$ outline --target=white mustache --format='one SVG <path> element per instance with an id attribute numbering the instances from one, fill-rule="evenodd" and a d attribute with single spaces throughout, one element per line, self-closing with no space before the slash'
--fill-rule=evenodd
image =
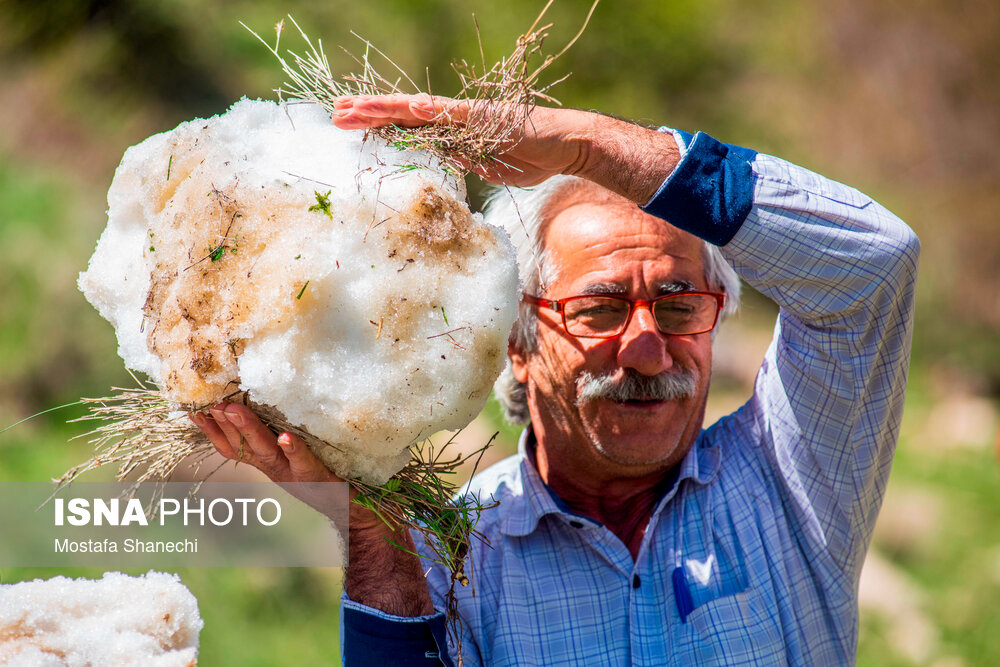
<path id="1" fill-rule="evenodd" d="M 695 371 L 684 367 L 674 371 L 664 372 L 654 376 L 646 376 L 633 369 L 625 369 L 619 378 L 614 371 L 601 375 L 595 375 L 587 371 L 582 372 L 577 379 L 578 396 L 577 403 L 581 404 L 599 399 L 607 399 L 620 402 L 629 401 L 662 401 L 693 397 L 696 390 L 698 377 Z"/>

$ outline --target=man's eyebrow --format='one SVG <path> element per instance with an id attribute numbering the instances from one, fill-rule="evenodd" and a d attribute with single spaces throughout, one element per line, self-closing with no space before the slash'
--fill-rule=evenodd
<path id="1" fill-rule="evenodd" d="M 628 291 L 624 285 L 618 283 L 608 282 L 600 282 L 596 283 L 591 283 L 583 287 L 580 291 L 580 295 L 625 295 Z"/>
<path id="2" fill-rule="evenodd" d="M 582 295 L 627 295 L 629 290 L 622 283 L 609 282 L 597 282 L 588 284 L 581 289 L 579 293 Z M 696 286 L 692 282 L 685 280 L 674 280 L 663 282 L 658 284 L 656 290 L 657 295 L 673 294 L 679 292 L 697 290 Z"/>
<path id="3" fill-rule="evenodd" d="M 657 287 L 657 294 L 662 295 L 671 294 L 679 292 L 696 290 L 696 286 L 692 283 L 686 280 L 676 280 L 660 283 Z"/>

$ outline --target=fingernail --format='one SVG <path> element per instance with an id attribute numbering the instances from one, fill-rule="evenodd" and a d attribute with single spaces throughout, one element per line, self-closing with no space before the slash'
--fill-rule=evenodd
<path id="1" fill-rule="evenodd" d="M 229 420 L 233 423 L 238 426 L 243 426 L 245 423 L 245 419 L 241 414 L 237 413 L 227 413 L 226 415 Z"/>
<path id="2" fill-rule="evenodd" d="M 278 444 L 286 451 L 291 452 L 293 449 L 293 443 L 289 434 L 284 433 L 279 436 L 278 440 Z"/>
<path id="3" fill-rule="evenodd" d="M 350 113 L 352 109 L 337 109 L 332 112 L 332 116 L 335 117 L 342 118 L 346 116 Z"/>
<path id="4" fill-rule="evenodd" d="M 220 409 L 216 409 L 212 408 L 211 412 L 214 418 L 218 422 L 222 422 L 226 421 L 226 417 L 224 411 Z"/>
<path id="5" fill-rule="evenodd" d="M 191 419 L 197 426 L 203 426 L 205 418 L 201 413 L 193 413 L 189 415 Z"/>
<path id="6" fill-rule="evenodd" d="M 434 108 L 430 103 L 420 102 L 411 102 L 409 106 L 411 110 L 416 113 L 425 114 L 425 115 L 434 113 Z"/>

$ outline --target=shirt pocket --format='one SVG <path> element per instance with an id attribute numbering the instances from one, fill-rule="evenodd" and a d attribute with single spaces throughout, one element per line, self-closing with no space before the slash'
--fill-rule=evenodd
<path id="1" fill-rule="evenodd" d="M 695 608 L 687 618 L 690 633 L 688 639 L 695 644 L 693 653 L 697 655 L 699 664 L 716 665 L 787 665 L 783 639 L 778 626 L 776 610 L 772 609 L 764 596 L 754 589 L 749 588 L 743 591 L 706 602 Z"/>

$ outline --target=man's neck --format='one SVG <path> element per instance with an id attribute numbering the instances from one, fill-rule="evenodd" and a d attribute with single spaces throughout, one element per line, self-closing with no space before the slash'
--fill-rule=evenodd
<path id="1" fill-rule="evenodd" d="M 613 473 L 605 475 L 581 475 L 578 470 L 565 470 L 558 464 L 559 458 L 551 455 L 543 445 L 528 448 L 528 455 L 532 457 L 541 478 L 552 491 L 575 513 L 598 521 L 616 535 L 629 550 L 634 560 L 637 556 L 650 516 L 657 503 L 676 480 L 676 468 L 658 470 L 632 477 L 617 476 Z"/>

